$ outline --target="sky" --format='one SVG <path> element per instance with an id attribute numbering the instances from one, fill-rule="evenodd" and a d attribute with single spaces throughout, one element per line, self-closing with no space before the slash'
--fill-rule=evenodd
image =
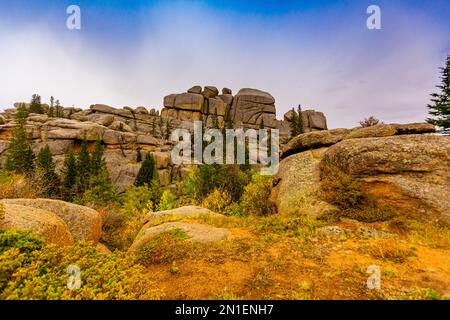
<path id="1" fill-rule="evenodd" d="M 339 0 L 268 1 L 264 0 L 194 1 L 164 1 L 22 0 L 0 0 L 0 109 L 10 108 L 16 101 L 28 101 L 33 93 L 40 94 L 44 103 L 53 95 L 65 106 L 86 108 L 97 102 L 117 107 L 138 106 L 161 109 L 164 95 L 183 92 L 195 84 L 231 88 L 235 94 L 243 87 L 257 88 L 271 93 L 276 99 L 277 117 L 282 120 L 283 114 L 299 104 L 304 108 L 325 112 L 330 128 L 357 126 L 359 121 L 372 115 L 387 123 L 421 122 L 428 116 L 426 106 L 439 81 L 439 71 L 450 52 L 450 0 Z M 73 4 L 81 8 L 81 30 L 70 30 L 66 27 L 67 7 Z M 366 25 L 368 6 L 374 4 L 381 8 L 381 30 L 369 30 Z"/>

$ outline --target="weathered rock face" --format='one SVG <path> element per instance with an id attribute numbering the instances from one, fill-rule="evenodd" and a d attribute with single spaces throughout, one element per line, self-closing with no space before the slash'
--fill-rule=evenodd
<path id="1" fill-rule="evenodd" d="M 307 150 L 312 149 L 330 146 L 343 140 L 359 138 L 378 137 L 384 137 L 407 134 L 415 134 L 432 133 L 436 131 L 433 125 L 426 123 L 414 123 L 412 124 L 405 124 L 401 125 L 397 124 L 381 124 L 374 126 L 362 128 L 346 129 L 338 129 L 319 131 L 315 131 L 298 135 L 290 140 L 282 149 L 281 157 L 284 158 L 292 154 Z"/>
<path id="2" fill-rule="evenodd" d="M 315 204 L 309 210 L 339 210 L 331 206 L 327 207 L 314 195 L 320 195 L 321 178 L 330 173 L 343 173 L 360 182 L 362 194 L 373 201 L 381 208 L 388 208 L 399 215 L 450 225 L 450 197 L 442 195 L 450 194 L 450 137 L 428 134 L 434 131 L 434 127 L 427 124 L 400 124 L 382 125 L 365 128 L 357 128 L 352 130 L 342 129 L 306 133 L 296 137 L 283 148 L 283 157 L 277 177 L 277 184 L 272 193 L 271 198 L 281 212 L 292 210 L 293 198 L 300 197 L 306 192 L 310 193 L 309 200 L 314 199 Z"/>
<path id="3" fill-rule="evenodd" d="M 8 203 L 3 201 L 2 201 L 5 211 L 5 218 L 1 224 L 0 228 L 7 228 L 26 229 L 34 231 L 37 234 L 42 236 L 47 242 L 59 245 L 69 245 L 73 244 L 73 238 L 65 222 L 54 213 L 47 210 L 39 209 L 31 207 Z"/>
<path id="4" fill-rule="evenodd" d="M 68 228 L 72 236 L 74 241 L 90 241 L 97 243 L 101 237 L 102 227 L 102 220 L 100 214 L 96 211 L 90 208 L 58 200 L 44 199 L 5 199 L 0 202 L 9 205 L 16 205 L 43 210 L 53 213 L 64 221 Z"/>
<path id="5" fill-rule="evenodd" d="M 317 195 L 320 188 L 320 177 L 321 179 L 320 165 L 323 155 L 327 150 L 327 148 L 319 148 L 321 149 L 310 150 L 298 153 L 290 156 L 280 162 L 279 170 L 275 178 L 277 182 L 272 191 L 271 200 L 275 203 L 278 213 L 288 213 L 297 210 L 299 205 L 305 202 L 305 198 L 316 203 L 314 206 L 308 209 L 308 214 L 313 215 L 322 213 L 326 210 L 331 209 L 331 206 L 318 198 Z"/>
<path id="6" fill-rule="evenodd" d="M 275 128 L 276 126 L 275 120 L 276 120 L 275 100 L 273 96 L 266 92 L 255 89 L 245 88 L 240 90 L 233 100 L 232 111 L 232 115 L 235 125 L 239 127 L 241 126 L 245 127 L 256 128 L 263 122 L 265 126 Z"/>
<path id="7" fill-rule="evenodd" d="M 363 186 L 363 192 L 374 200 L 381 206 L 387 206 L 394 209 L 402 215 L 409 215 L 429 221 L 438 221 L 450 226 L 450 173 L 450 137 L 443 136 L 419 135 L 405 135 L 399 136 L 345 140 L 331 147 L 324 155 L 323 166 L 333 171 L 341 171 L 360 181 Z"/>

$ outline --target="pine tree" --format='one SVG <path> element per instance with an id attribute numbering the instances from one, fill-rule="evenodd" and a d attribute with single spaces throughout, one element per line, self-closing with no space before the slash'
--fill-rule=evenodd
<path id="1" fill-rule="evenodd" d="M 298 123 L 299 119 L 296 112 L 295 111 L 293 107 L 292 110 L 292 114 L 290 126 L 291 132 L 290 131 L 291 138 L 292 138 L 298 135 Z"/>
<path id="2" fill-rule="evenodd" d="M 103 166 L 106 164 L 104 164 L 103 153 L 103 147 L 100 139 L 99 139 L 95 142 L 94 146 L 94 150 L 91 156 L 91 174 L 94 175 L 98 174 Z"/>
<path id="3" fill-rule="evenodd" d="M 426 121 L 437 126 L 441 128 L 442 133 L 446 134 L 450 134 L 450 56 L 447 56 L 446 61 L 446 66 L 441 68 L 441 84 L 435 87 L 439 88 L 441 93 L 435 93 L 431 94 L 432 100 L 431 98 L 432 104 L 427 105 L 431 117 Z"/>
<path id="4" fill-rule="evenodd" d="M 48 145 L 45 145 L 40 151 L 36 159 L 35 166 L 35 180 L 40 186 L 42 190 L 42 194 L 49 197 L 56 196 L 59 192 L 60 181 L 58 175 L 56 174 L 55 167 L 50 149 Z"/>
<path id="5" fill-rule="evenodd" d="M 49 108 L 48 113 L 47 112 L 48 117 L 54 117 L 55 113 L 54 102 L 54 98 L 52 95 L 50 98 L 50 104 Z"/>
<path id="6" fill-rule="evenodd" d="M 31 174 L 33 170 L 34 155 L 32 151 L 31 144 L 25 127 L 28 115 L 28 113 L 24 105 L 20 105 L 18 109 L 15 118 L 16 125 L 12 133 L 11 141 L 7 151 L 5 166 L 6 171 L 20 173 Z"/>
<path id="7" fill-rule="evenodd" d="M 85 136 L 81 145 L 81 149 L 77 159 L 77 186 L 78 192 L 82 193 L 88 189 L 90 184 L 91 164 L 91 158 L 88 149 L 88 143 Z"/>
<path id="8" fill-rule="evenodd" d="M 138 172 L 135 182 L 135 186 L 143 186 L 145 185 L 150 186 L 153 180 L 156 178 L 157 174 L 156 168 L 156 164 L 151 153 L 149 152 L 146 156 Z"/>
<path id="9" fill-rule="evenodd" d="M 90 180 L 90 188 L 85 191 L 82 197 L 82 202 L 97 205 L 103 205 L 113 203 L 117 200 L 117 191 L 110 179 L 108 171 L 103 161 L 103 164 L 95 175 L 91 175 Z"/>
<path id="10" fill-rule="evenodd" d="M 301 134 L 305 132 L 304 127 L 302 112 L 302 109 L 300 104 L 299 103 L 297 110 L 298 115 L 297 122 L 297 126 L 298 134 Z"/>
<path id="11" fill-rule="evenodd" d="M 60 102 L 58 98 L 55 103 L 56 115 L 56 117 L 63 117 L 63 111 L 61 105 L 60 107 Z"/>
<path id="12" fill-rule="evenodd" d="M 215 110 L 214 114 L 211 115 L 212 119 L 212 128 L 215 129 L 219 129 L 219 123 L 218 119 L 217 110 Z"/>
<path id="13" fill-rule="evenodd" d="M 170 120 L 168 119 L 167 118 L 166 122 L 165 139 L 167 140 L 169 139 L 172 132 L 172 125 Z"/>
<path id="14" fill-rule="evenodd" d="M 139 146 L 137 149 L 136 158 L 136 162 L 138 163 L 142 162 L 142 158 L 141 149 Z"/>
<path id="15" fill-rule="evenodd" d="M 41 98 L 39 95 L 35 94 L 33 94 L 32 97 L 30 104 L 30 110 L 29 108 L 30 113 L 43 114 L 44 112 L 41 102 Z"/>
<path id="16" fill-rule="evenodd" d="M 63 198 L 67 201 L 72 201 L 76 193 L 77 173 L 77 165 L 75 157 L 71 149 L 69 151 L 65 158 L 64 162 L 64 166 L 62 171 L 63 175 Z"/>
<path id="17" fill-rule="evenodd" d="M 233 122 L 231 116 L 231 110 L 228 110 L 226 117 L 225 124 L 226 129 L 233 129 Z"/>

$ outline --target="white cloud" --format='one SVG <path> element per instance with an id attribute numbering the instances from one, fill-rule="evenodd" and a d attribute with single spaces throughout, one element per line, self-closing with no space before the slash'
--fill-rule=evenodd
<path id="1" fill-rule="evenodd" d="M 276 98 L 278 117 L 297 104 L 323 111 L 327 116 L 330 127 L 352 127 L 363 118 L 373 114 L 386 122 L 422 121 L 426 115 L 425 107 L 429 94 L 438 80 L 438 68 L 443 61 L 446 35 L 421 14 L 411 18 L 411 14 L 397 16 L 384 26 L 382 31 L 369 31 L 365 29 L 365 18 L 336 19 L 342 12 L 329 11 L 304 15 L 297 13 L 276 16 L 269 20 L 256 16 L 243 17 L 226 12 L 220 13 L 198 6 L 167 7 L 163 6 L 141 14 L 141 27 L 136 31 L 138 36 L 129 41 L 111 38 L 101 40 L 84 34 L 86 29 L 80 31 L 54 30 L 42 25 L 23 28 L 11 25 L 0 25 L 1 46 L 0 51 L 0 107 L 10 107 L 14 101 L 28 100 L 32 93 L 40 93 L 45 101 L 52 95 L 59 98 L 64 105 L 86 107 L 93 103 L 106 103 L 117 107 L 142 105 L 161 108 L 163 95 L 184 91 L 195 84 L 231 87 L 235 92 L 242 87 L 253 87 L 268 91 Z"/>

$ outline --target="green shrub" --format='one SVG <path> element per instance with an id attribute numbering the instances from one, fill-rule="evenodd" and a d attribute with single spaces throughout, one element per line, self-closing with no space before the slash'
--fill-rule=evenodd
<path id="1" fill-rule="evenodd" d="M 274 212 L 274 206 L 269 199 L 270 195 L 273 185 L 273 176 L 264 176 L 257 173 L 253 175 L 252 180 L 244 189 L 240 204 L 241 204 L 242 208 L 247 214 L 258 215 L 266 215 L 270 214 Z"/>
<path id="2" fill-rule="evenodd" d="M 84 204 L 90 204 L 96 206 L 103 206 L 106 204 L 113 204 L 118 202 L 118 194 L 117 189 L 111 181 L 109 177 L 109 173 L 105 167 L 102 167 L 97 174 L 90 177 L 90 184 L 92 187 L 84 192 L 82 196 L 79 200 L 76 200 L 77 203 Z"/>
<path id="3" fill-rule="evenodd" d="M 220 190 L 216 189 L 212 192 L 203 200 L 202 205 L 204 207 L 215 212 L 224 213 L 226 212 L 228 206 L 231 204 L 232 200 L 230 195 L 225 191 L 221 192 Z"/>
<path id="4" fill-rule="evenodd" d="M 157 206 L 157 210 L 160 211 L 173 209 L 177 207 L 177 200 L 174 194 L 168 189 L 166 189 L 163 193 L 160 200 L 159 204 Z"/>
<path id="5" fill-rule="evenodd" d="M 385 221 L 394 217 L 393 211 L 388 207 L 380 207 L 370 198 L 363 194 L 360 182 L 345 173 L 337 171 L 338 172 L 333 171 L 328 168 L 324 168 L 321 187 L 323 196 L 326 201 L 337 206 L 340 210 L 339 216 L 354 219 L 365 222 L 374 222 Z"/>
<path id="6" fill-rule="evenodd" d="M 20 253 L 30 254 L 32 251 L 39 250 L 45 245 L 45 241 L 40 237 L 29 230 L 9 229 L 0 230 L 0 254 L 2 254 L 6 251 L 10 249 L 14 248 L 18 249 Z"/>
<path id="7" fill-rule="evenodd" d="M 87 244 L 79 243 L 73 246 L 59 247 L 52 245 L 45 247 L 41 250 L 32 252 L 29 257 L 30 261 L 26 263 L 22 255 L 17 249 L 9 250 L 0 256 L 0 272 L 3 276 L 8 270 L 9 278 L 0 295 L 0 299 L 25 299 L 52 300 L 57 299 L 70 300 L 74 299 L 93 300 L 144 299 L 152 299 L 159 298 L 158 292 L 152 289 L 150 283 L 143 275 L 144 269 L 132 257 L 121 254 L 111 254 L 107 255 L 99 252 L 96 248 Z M 80 268 L 81 288 L 70 290 L 67 285 L 69 276 L 67 269 L 71 264 Z"/>
<path id="8" fill-rule="evenodd" d="M 228 193 L 233 201 L 239 201 L 245 187 L 249 181 L 249 171 L 242 171 L 238 165 L 225 165 L 211 164 L 209 165 L 201 165 L 197 168 L 193 169 L 183 183 L 183 193 L 189 197 L 196 200 L 197 203 L 201 203 L 206 197 L 216 189 Z"/>
<path id="9" fill-rule="evenodd" d="M 154 203 L 156 202 L 155 195 L 155 191 L 145 185 L 141 186 L 129 185 L 125 192 L 121 198 L 123 203 L 121 211 L 128 221 L 134 218 L 142 215 L 149 211 L 153 211 L 154 207 Z"/>

